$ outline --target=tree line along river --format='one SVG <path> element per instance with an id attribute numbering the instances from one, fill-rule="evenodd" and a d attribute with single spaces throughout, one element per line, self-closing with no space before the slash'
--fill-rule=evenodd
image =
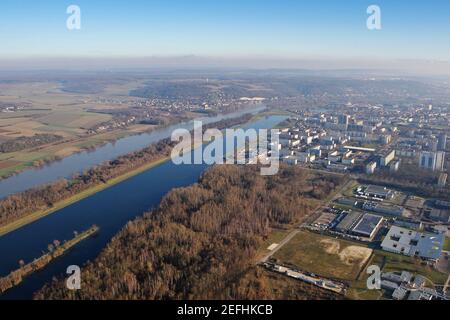
<path id="1" fill-rule="evenodd" d="M 59 161 L 56 161 L 42 167 L 26 170 L 20 173 L 4 179 L 0 179 L 0 200 L 15 193 L 22 192 L 37 186 L 50 183 L 63 178 L 70 178 L 74 175 L 83 171 L 89 169 L 106 161 L 115 159 L 119 157 L 144 148 L 163 139 L 170 137 L 174 129 L 183 128 L 193 130 L 193 121 L 190 121 L 154 130 L 150 132 L 126 137 L 99 147 L 92 151 L 85 151 L 67 157 Z M 205 117 L 200 119 L 205 125 L 227 119 L 237 118 L 245 114 L 250 113 L 254 114 L 266 108 L 261 104 L 253 108 L 241 110 L 236 112 L 210 117 Z"/>
<path id="2" fill-rule="evenodd" d="M 175 165 L 170 160 L 159 165 L 114 186 L 91 196 L 0 238 L 0 277 L 18 268 L 19 261 L 23 260 L 27 263 L 42 255 L 42 251 L 46 250 L 48 244 L 56 240 L 61 240 L 71 238 L 74 231 L 81 231 L 87 229 L 94 224 L 100 228 L 99 234 L 82 242 L 75 248 L 53 262 L 44 269 L 30 276 L 19 286 L 12 289 L 1 295 L 0 299 L 31 299 L 34 292 L 50 281 L 55 276 L 64 275 L 68 266 L 73 265 L 81 266 L 88 261 L 95 259 L 110 240 L 128 221 L 159 205 L 163 196 L 173 189 L 190 185 L 196 182 L 208 165 Z M 273 127 L 285 120 L 287 116 L 268 116 L 243 126 L 243 128 L 268 129 Z"/>

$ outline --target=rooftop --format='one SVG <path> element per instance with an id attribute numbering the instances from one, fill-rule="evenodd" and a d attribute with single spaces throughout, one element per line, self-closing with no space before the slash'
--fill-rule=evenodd
<path id="1" fill-rule="evenodd" d="M 403 228 L 396 226 L 392 226 L 388 234 L 381 245 L 384 250 L 410 256 L 417 256 L 426 259 L 437 260 L 440 258 L 444 241 L 444 235 L 440 234 L 434 234 L 422 233 Z"/>
<path id="2" fill-rule="evenodd" d="M 353 232 L 364 235 L 370 237 L 372 237 L 374 233 L 380 224 L 382 222 L 383 218 L 379 216 L 371 214 L 365 214 L 353 230 Z"/>

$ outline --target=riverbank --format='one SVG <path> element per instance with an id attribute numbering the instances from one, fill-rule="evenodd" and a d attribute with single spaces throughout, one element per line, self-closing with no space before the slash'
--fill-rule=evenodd
<path id="1" fill-rule="evenodd" d="M 154 167 L 166 161 L 170 158 L 166 151 L 162 151 L 162 156 L 155 155 L 157 160 L 151 160 L 147 163 L 139 166 L 130 170 L 125 173 L 112 178 L 104 183 L 94 185 L 69 197 L 53 203 L 51 207 L 47 207 L 43 209 L 39 208 L 35 211 L 22 216 L 0 227 L 0 237 L 45 217 L 86 198 L 113 186 Z M 242 123 L 235 124 L 234 126 L 240 126 L 252 121 L 250 117 L 238 119 L 238 122 L 242 121 Z M 199 145 L 194 145 L 192 150 L 201 146 Z M 233 128 L 233 123 L 229 125 Z"/>
<path id="2" fill-rule="evenodd" d="M 71 197 L 57 203 L 50 208 L 37 211 L 15 221 L 0 227 L 0 237 L 5 235 L 27 225 L 58 211 L 77 202 L 113 186 L 139 174 L 155 167 L 170 159 L 168 157 L 164 157 L 160 159 L 144 165 L 108 181 L 106 183 L 91 187 Z"/>
<path id="3" fill-rule="evenodd" d="M 95 185 L 75 194 L 74 195 L 60 201 L 56 202 L 50 207 L 32 212 L 0 227 L 0 237 L 5 235 L 45 217 L 73 204 L 124 181 L 163 163 L 171 158 L 166 154 L 155 160 L 133 169 L 132 170 L 113 178 L 103 183 Z M 241 123 L 230 126 L 232 127 L 239 127 L 255 121 L 253 116 L 252 118 L 246 119 Z M 200 147 L 200 145 L 195 145 L 193 149 Z M 277 112 L 273 113 L 277 115 Z"/>
<path id="4" fill-rule="evenodd" d="M 260 113 L 255 114 L 249 122 L 257 121 L 265 117 L 272 116 L 278 116 L 282 115 L 289 116 L 289 117 L 296 116 L 296 114 L 290 111 L 286 110 L 279 109 L 275 109 L 273 110 L 260 112 Z"/>
<path id="5" fill-rule="evenodd" d="M 101 231 L 94 237 L 82 243 L 48 266 L 41 272 L 36 273 L 26 278 L 20 286 L 12 289 L 0 296 L 0 300 L 23 300 L 32 299 L 34 293 L 47 283 L 51 282 L 53 277 L 65 274 L 68 265 L 84 265 L 88 261 L 94 261 L 111 240 L 126 224 L 150 209 L 155 208 L 160 204 L 163 197 L 173 190 L 196 184 L 209 166 L 205 164 L 201 165 L 177 165 L 170 161 L 166 161 L 160 165 L 103 191 L 75 203 L 55 213 L 8 234 L 0 239 L 0 250 L 2 262 L 0 266 L 0 274 L 5 275 L 18 267 L 18 262 L 22 259 L 28 262 L 41 255 L 43 250 L 55 239 L 65 239 L 72 234 L 73 230 L 84 230 L 93 224 L 99 226 Z M 253 128 L 257 130 L 263 128 L 272 128 L 284 120 L 284 116 L 279 117 L 273 116 L 268 118 L 264 118 L 257 122 L 243 125 L 243 130 Z M 235 125 L 226 125 L 229 129 Z M 149 162 L 158 158 L 154 157 Z"/>
<path id="6" fill-rule="evenodd" d="M 88 135 L 68 141 L 53 143 L 20 151 L 8 153 L 0 153 L 0 181 L 13 177 L 29 170 L 37 169 L 41 169 L 46 166 L 62 161 L 66 158 L 88 152 L 92 152 L 109 144 L 113 144 L 123 139 L 141 135 L 149 135 L 155 132 L 161 131 L 174 126 L 182 126 L 196 119 L 200 116 L 207 120 L 219 117 L 227 117 L 236 113 L 253 113 L 260 108 L 244 108 L 237 110 L 213 115 L 192 113 L 187 117 L 178 119 L 177 121 L 170 121 L 163 125 L 153 125 L 135 124 L 126 128 L 122 128 L 112 131 L 92 135 Z"/>
<path id="7" fill-rule="evenodd" d="M 8 275 L 6 277 L 0 278 L 0 294 L 5 292 L 22 283 L 23 280 L 28 276 L 44 268 L 54 260 L 63 255 L 72 248 L 82 241 L 92 236 L 98 232 L 99 228 L 95 225 L 80 234 L 75 234 L 74 238 L 61 244 L 55 242 L 49 246 L 49 252 L 34 260 L 28 264 L 24 264 L 18 269 L 12 272 Z"/>
<path id="8" fill-rule="evenodd" d="M 158 129 L 164 129 L 164 127 L 152 128 L 148 128 L 151 126 L 135 125 L 126 130 L 120 129 L 116 131 L 103 133 L 95 135 L 87 135 L 84 137 L 72 140 L 55 143 L 29 149 L 0 155 L 0 180 L 7 179 L 28 170 L 37 169 L 47 166 L 71 156 L 86 152 L 91 152 L 110 143 L 114 143 L 121 139 L 137 135 L 148 133 Z"/>

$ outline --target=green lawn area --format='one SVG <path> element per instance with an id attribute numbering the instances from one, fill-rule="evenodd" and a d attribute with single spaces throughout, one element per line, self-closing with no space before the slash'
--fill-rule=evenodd
<path id="1" fill-rule="evenodd" d="M 436 284 L 444 284 L 448 277 L 448 275 L 440 272 L 433 268 L 423 264 L 421 260 L 411 257 L 376 250 L 371 264 L 376 265 L 382 267 L 382 271 L 386 272 L 403 271 L 403 270 L 408 271 L 414 274 L 420 274 L 428 278 Z"/>
<path id="2" fill-rule="evenodd" d="M 353 197 L 353 192 L 360 184 L 356 181 L 352 180 L 354 181 L 349 182 L 345 189 L 346 190 L 343 190 L 342 194 L 347 197 Z"/>
<path id="3" fill-rule="evenodd" d="M 397 272 L 405 270 L 415 274 L 420 274 L 428 278 L 437 285 L 445 283 L 448 276 L 432 268 L 422 264 L 421 261 L 414 258 L 381 251 L 376 250 L 367 266 L 372 265 L 376 265 L 380 266 L 383 272 Z M 364 269 L 357 281 L 353 282 L 347 292 L 347 296 L 351 299 L 374 300 L 378 300 L 383 298 L 383 290 L 367 290 L 367 280 L 369 276 Z"/>
<path id="4" fill-rule="evenodd" d="M 290 230 L 288 229 L 276 229 L 274 228 L 269 236 L 263 243 L 258 251 L 257 256 L 259 258 L 261 258 L 266 255 L 270 253 L 271 252 L 267 249 L 270 245 L 274 244 L 278 244 L 289 234 Z"/>
<path id="5" fill-rule="evenodd" d="M 368 275 L 362 274 L 361 275 L 361 279 L 358 280 L 352 283 L 351 287 L 347 290 L 347 294 L 346 296 L 351 299 L 358 300 L 379 300 L 383 297 L 383 292 L 380 290 L 369 290 L 367 287 L 367 283 Z"/>
<path id="6" fill-rule="evenodd" d="M 445 240 L 444 246 L 443 250 L 445 251 L 449 251 L 450 253 L 450 238 L 447 237 Z"/>
<path id="7" fill-rule="evenodd" d="M 371 254 L 372 250 L 354 243 L 324 236 L 308 232 L 301 232 L 273 256 L 283 264 L 291 265 L 301 270 L 314 273 L 324 277 L 349 281 L 356 280 L 360 271 Z"/>
<path id="8" fill-rule="evenodd" d="M 274 229 L 268 238 L 264 243 L 262 247 L 265 248 L 266 248 L 275 243 L 279 243 L 286 237 L 289 232 L 289 230 L 279 229 Z"/>
<path id="9" fill-rule="evenodd" d="M 17 172 L 21 171 L 25 169 L 33 166 L 33 163 L 31 162 L 24 162 L 13 166 L 1 169 L 0 170 L 0 177 L 5 177 Z"/>

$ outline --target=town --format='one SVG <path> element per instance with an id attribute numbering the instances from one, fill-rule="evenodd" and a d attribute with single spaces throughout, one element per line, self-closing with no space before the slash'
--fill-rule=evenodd
<path id="1" fill-rule="evenodd" d="M 401 300 L 449 300 L 450 270 L 449 266 L 450 248 L 449 238 L 450 202 L 441 199 L 449 199 L 450 191 L 447 179 L 450 168 L 447 155 L 448 105 L 435 108 L 431 105 L 385 108 L 378 106 L 363 108 L 347 105 L 340 110 L 332 109 L 313 112 L 306 110 L 298 111 L 280 126 L 279 145 L 280 161 L 286 164 L 320 172 L 345 176 L 348 180 L 345 186 L 333 195 L 298 229 L 288 235 L 285 242 L 271 243 L 267 250 L 267 254 L 261 261 L 263 266 L 270 270 L 304 282 L 354 298 L 377 298 Z M 376 293 L 366 287 L 365 282 L 369 276 L 367 270 L 372 264 L 382 269 L 380 290 Z M 339 267 L 355 273 L 348 278 L 348 273 L 339 278 Z M 300 256 L 307 260 L 309 256 L 314 257 L 315 264 L 301 261 Z M 354 271 L 350 265 L 359 265 Z"/>

